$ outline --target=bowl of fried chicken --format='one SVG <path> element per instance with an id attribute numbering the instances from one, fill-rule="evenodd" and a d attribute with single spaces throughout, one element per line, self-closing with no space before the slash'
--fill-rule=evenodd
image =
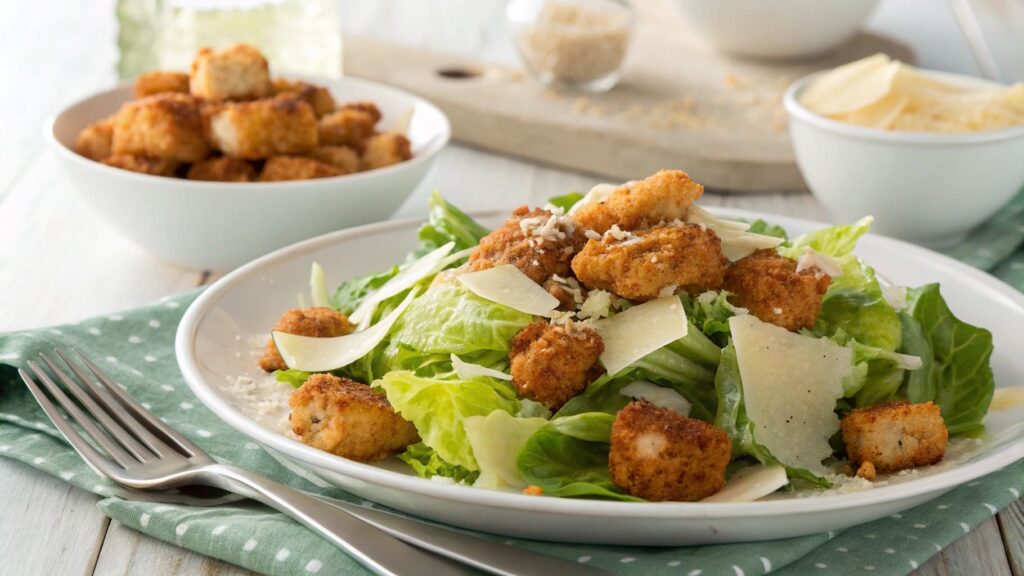
<path id="1" fill-rule="evenodd" d="M 256 48 L 241 43 L 220 50 L 204 49 L 197 54 L 189 72 L 155 71 L 73 103 L 48 121 L 46 131 L 65 172 L 89 205 L 125 237 L 161 259 L 191 268 L 227 270 L 268 251 L 333 230 L 384 219 L 394 212 L 418 185 L 450 138 L 450 125 L 443 112 L 425 100 L 393 87 L 355 78 L 329 79 L 285 74 L 272 77 L 267 60 Z"/>

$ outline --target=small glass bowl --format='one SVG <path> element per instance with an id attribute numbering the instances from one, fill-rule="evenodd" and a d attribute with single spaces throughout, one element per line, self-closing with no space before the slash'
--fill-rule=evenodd
<path id="1" fill-rule="evenodd" d="M 506 17 L 521 60 L 531 75 L 543 84 L 595 93 L 608 91 L 619 82 L 632 37 L 635 19 L 634 9 L 624 0 L 509 0 L 506 11 Z"/>

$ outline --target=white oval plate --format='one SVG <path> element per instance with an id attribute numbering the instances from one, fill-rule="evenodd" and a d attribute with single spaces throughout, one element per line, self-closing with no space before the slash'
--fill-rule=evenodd
<path id="1" fill-rule="evenodd" d="M 205 405 L 237 430 L 254 439 L 311 480 L 329 482 L 362 497 L 413 514 L 459 526 L 506 535 L 552 541 L 634 545 L 685 545 L 775 539 L 841 529 L 911 508 L 964 483 L 1024 458 L 1024 410 L 994 413 L 986 419 L 987 435 L 963 454 L 950 453 L 943 464 L 896 476 L 884 485 L 853 493 L 805 496 L 778 495 L 769 500 L 747 503 L 632 503 L 538 497 L 441 483 L 416 477 L 398 460 L 369 464 L 355 462 L 309 447 L 286 435 L 287 397 L 292 387 L 275 381 L 256 366 L 270 328 L 284 310 L 297 304 L 297 295 L 307 293 L 310 264 L 316 260 L 325 266 L 331 288 L 346 278 L 380 270 L 402 259 L 416 244 L 418 221 L 406 220 L 374 224 L 332 233 L 284 248 L 239 268 L 210 287 L 188 309 L 177 332 L 176 349 L 179 365 L 190 387 Z M 920 247 L 887 238 L 869 235 L 860 241 L 859 254 L 895 283 L 914 286 L 937 281 L 955 313 L 966 321 L 992 330 L 996 346 L 993 362 L 997 385 L 1011 386 L 1024 380 L 1024 295 L 981 271 Z M 278 403 L 262 401 L 231 390 L 239 376 L 253 378 L 256 387 Z M 768 214 L 767 218 L 796 234 L 826 225 Z M 505 217 L 493 212 L 479 217 L 482 224 L 496 227 Z M 727 217 L 756 218 L 760 215 L 734 210 L 715 211 Z"/>

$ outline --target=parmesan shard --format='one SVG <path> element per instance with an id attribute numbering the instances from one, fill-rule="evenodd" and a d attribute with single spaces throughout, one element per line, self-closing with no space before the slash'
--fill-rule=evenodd
<path id="1" fill-rule="evenodd" d="M 749 224 L 720 218 L 698 205 L 694 204 L 688 208 L 686 219 L 688 223 L 697 224 L 704 226 L 712 231 L 720 239 L 723 254 L 731 261 L 735 261 L 751 254 L 757 250 L 775 248 L 785 241 L 781 238 L 749 232 Z"/>
<path id="2" fill-rule="evenodd" d="M 658 407 L 671 409 L 682 416 L 689 416 L 692 406 L 690 402 L 675 390 L 645 381 L 635 381 L 625 386 L 620 390 L 620 394 L 633 399 L 643 399 Z"/>
<path id="3" fill-rule="evenodd" d="M 455 246 L 454 242 L 450 242 L 425 255 L 398 273 L 386 282 L 376 291 L 366 296 L 349 317 L 352 322 L 364 326 L 368 324 L 376 308 L 379 303 L 408 289 L 424 278 L 440 271 L 443 262 Z"/>
<path id="4" fill-rule="evenodd" d="M 720 491 L 702 500 L 702 502 L 750 502 L 758 500 L 775 492 L 789 483 L 785 468 L 780 465 L 753 465 L 736 471 Z"/>
<path id="5" fill-rule="evenodd" d="M 464 274 L 458 277 L 459 282 L 476 295 L 491 301 L 525 313 L 542 316 L 547 314 L 558 307 L 560 301 L 514 266 L 506 264 L 483 270 Z"/>
<path id="6" fill-rule="evenodd" d="M 746 413 L 753 425 L 754 440 L 767 448 L 781 464 L 822 475 L 828 472 L 821 462 L 833 453 L 829 440 L 839 429 L 839 418 L 834 412 L 836 401 L 843 395 L 843 380 L 852 370 L 852 349 L 841 346 L 825 338 L 814 338 L 796 334 L 748 315 L 732 317 L 729 322 L 738 361 Z"/>
<path id="7" fill-rule="evenodd" d="M 604 351 L 599 358 L 609 374 L 613 375 L 650 353 L 674 341 L 686 336 L 688 329 L 686 314 L 679 298 L 674 295 L 653 300 L 628 309 L 609 318 L 594 321 L 592 325 L 602 338 L 604 345 Z"/>

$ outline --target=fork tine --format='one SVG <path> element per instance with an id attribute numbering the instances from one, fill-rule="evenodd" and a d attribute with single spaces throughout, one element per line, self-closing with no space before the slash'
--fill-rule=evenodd
<path id="1" fill-rule="evenodd" d="M 37 384 L 30 374 L 24 369 L 18 369 L 19 374 L 32 394 L 50 419 L 72 446 L 83 458 L 90 467 L 102 476 L 116 476 L 120 470 L 119 466 L 98 451 L 90 444 L 71 426 L 69 421 L 60 412 L 56 406 Z M 32 361 L 28 361 L 30 366 L 35 365 Z"/>
<path id="2" fill-rule="evenodd" d="M 181 451 L 192 457 L 210 458 L 205 452 L 183 435 L 173 429 L 142 406 L 133 398 L 118 386 L 90 360 L 77 350 L 73 350 L 75 355 L 96 377 L 104 386 L 106 390 L 116 398 L 139 423 L 154 433 L 160 435 L 162 439 L 172 444 L 176 444 Z"/>
<path id="3" fill-rule="evenodd" d="M 71 392 L 92 416 L 100 422 L 108 434 L 112 436 L 130 453 L 143 464 L 154 460 L 154 453 L 159 456 L 154 447 L 150 447 L 153 452 L 145 448 L 120 425 L 113 421 L 107 411 L 100 407 L 95 400 L 51 360 L 49 356 L 42 353 L 38 354 L 57 377 L 63 382 L 65 389 Z M 68 364 L 85 385 L 89 386 L 91 382 L 78 373 L 75 366 Z M 61 353 L 55 350 L 58 355 Z"/>

